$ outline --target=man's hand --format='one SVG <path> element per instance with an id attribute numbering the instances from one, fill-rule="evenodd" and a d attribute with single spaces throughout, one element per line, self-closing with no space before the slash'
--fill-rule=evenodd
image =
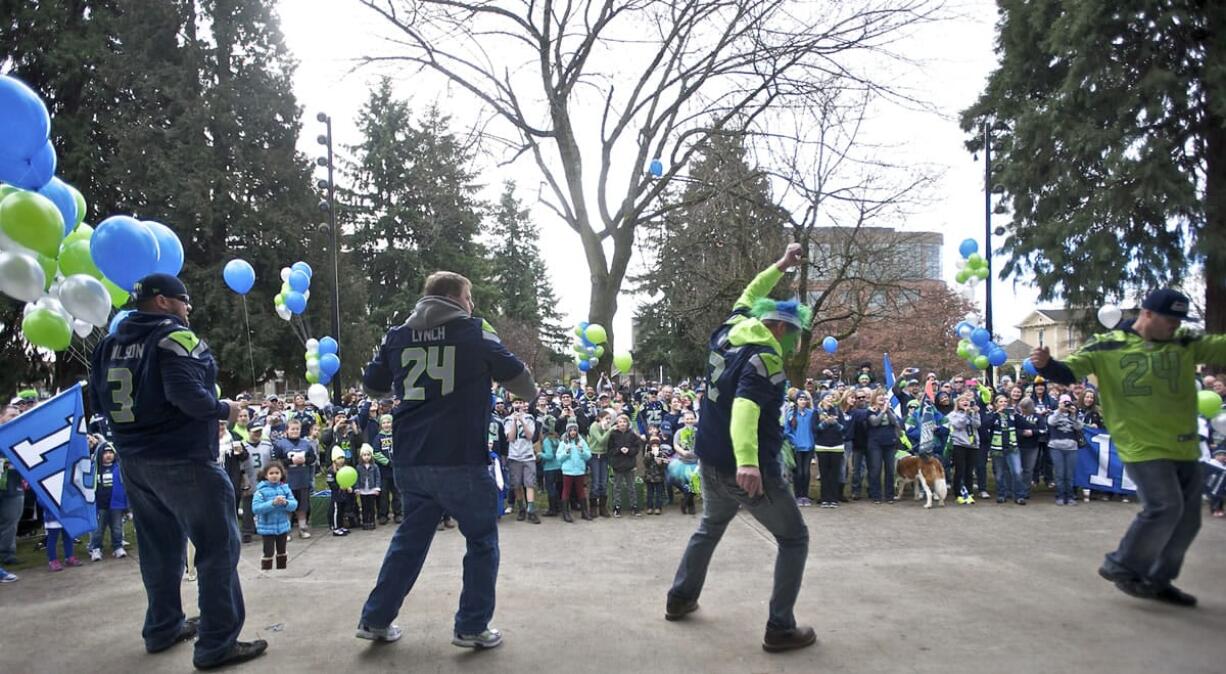
<path id="1" fill-rule="evenodd" d="M 226 399 L 221 401 L 229 406 L 228 422 L 232 424 L 236 422 L 240 409 L 240 405 L 232 400 Z"/>
<path id="2" fill-rule="evenodd" d="M 1030 360 L 1036 369 L 1041 369 L 1047 367 L 1051 360 L 1050 348 L 1045 346 L 1034 349 L 1030 356 Z"/>
<path id="3" fill-rule="evenodd" d="M 759 468 L 754 466 L 742 466 L 737 469 L 736 480 L 737 485 L 745 491 L 751 498 L 764 493 L 761 475 Z"/>
<path id="4" fill-rule="evenodd" d="M 777 261 L 776 266 L 780 271 L 785 271 L 797 265 L 801 260 L 803 256 L 803 247 L 798 243 L 792 243 L 788 245 L 783 256 Z"/>

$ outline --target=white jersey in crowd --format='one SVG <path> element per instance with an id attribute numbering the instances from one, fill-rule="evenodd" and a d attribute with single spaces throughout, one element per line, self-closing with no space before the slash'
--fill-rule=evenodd
<path id="1" fill-rule="evenodd" d="M 533 440 L 535 433 L 536 425 L 534 417 L 524 412 L 522 420 L 517 436 L 515 429 L 516 424 L 514 412 L 504 420 L 504 429 L 508 443 L 508 459 L 518 461 L 534 461 Z"/>

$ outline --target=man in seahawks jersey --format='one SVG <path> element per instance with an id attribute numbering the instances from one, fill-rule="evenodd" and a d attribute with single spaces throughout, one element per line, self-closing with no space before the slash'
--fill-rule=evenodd
<path id="1" fill-rule="evenodd" d="M 1196 605 L 1196 598 L 1171 585 L 1200 526 L 1203 483 L 1199 449 L 1195 371 L 1197 364 L 1226 364 L 1226 335 L 1200 335 L 1179 327 L 1188 314 L 1189 298 L 1172 289 L 1160 289 L 1146 296 L 1138 319 L 1123 322 L 1117 329 L 1096 336 L 1062 362 L 1051 359 L 1048 347 L 1035 348 L 1030 359 L 1041 374 L 1051 380 L 1068 385 L 1091 374 L 1097 376 L 1106 426 L 1141 500 L 1142 509 L 1115 550 L 1108 554 L 1098 573 L 1128 595 L 1189 607 Z"/>

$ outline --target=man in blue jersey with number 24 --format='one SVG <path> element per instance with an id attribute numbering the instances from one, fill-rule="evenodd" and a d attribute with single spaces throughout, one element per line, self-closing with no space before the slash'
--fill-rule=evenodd
<path id="1" fill-rule="evenodd" d="M 445 512 L 454 517 L 468 544 L 463 564 L 463 586 L 455 619 L 452 644 L 475 649 L 492 648 L 501 644 L 502 634 L 489 626 L 495 607 L 495 590 L 499 561 L 498 529 L 498 488 L 488 469 L 489 398 L 493 379 L 521 398 L 534 401 L 538 394 L 529 369 L 503 346 L 491 325 L 474 315 L 470 280 L 454 272 L 438 271 L 427 278 L 421 298 L 405 323 L 391 329 L 364 372 L 363 385 L 370 396 L 384 397 L 391 393 L 402 402 L 393 410 L 394 474 L 403 499 L 404 519 L 392 537 L 375 585 L 364 606 L 356 634 L 357 638 L 388 642 L 399 640 L 402 631 L 393 622 L 418 577 L 438 524 Z"/>

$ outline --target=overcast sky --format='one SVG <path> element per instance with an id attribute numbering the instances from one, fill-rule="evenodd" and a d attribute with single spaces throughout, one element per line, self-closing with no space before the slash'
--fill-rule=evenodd
<path id="1" fill-rule="evenodd" d="M 963 148 L 965 138 L 957 123 L 957 113 L 975 100 L 995 62 L 993 46 L 996 11 L 992 0 L 965 0 L 947 20 L 919 27 L 896 48 L 918 62 L 917 67 L 896 69 L 894 84 L 907 87 L 936 108 L 935 114 L 892 107 L 879 110 L 867 127 L 868 137 L 891 148 L 892 162 L 928 166 L 942 173 L 926 205 L 916 210 L 904 228 L 942 232 L 945 241 L 944 278 L 952 285 L 958 244 L 967 237 L 983 240 L 983 162 L 974 160 Z M 378 73 L 368 70 L 352 71 L 352 59 L 379 46 L 379 36 L 388 34 L 381 20 L 353 0 L 282 0 L 278 3 L 286 42 L 299 62 L 294 90 L 303 109 L 304 128 L 300 145 L 303 152 L 318 157 L 316 113 L 323 110 L 333 116 L 336 144 L 343 145 L 359 142 L 354 121 Z M 579 236 L 542 206 L 532 210 L 542 233 L 542 245 L 560 301 L 560 309 L 569 324 L 586 318 L 589 285 Z M 1007 280 L 994 283 L 994 324 L 1006 343 L 1018 335 L 1015 325 L 1034 309 L 1036 292 L 1025 284 Z M 397 80 L 398 92 L 418 110 L 434 102 L 462 121 L 473 107 L 469 98 L 453 98 L 446 91 L 405 75 Z M 524 160 L 510 169 L 482 168 L 482 175 L 489 188 L 488 199 L 496 197 L 503 179 L 516 176 L 525 202 L 532 203 L 539 178 L 533 163 Z M 628 343 L 635 298 L 623 297 L 613 328 L 621 346 Z M 981 307 L 985 296 L 982 284 L 977 297 Z"/>

